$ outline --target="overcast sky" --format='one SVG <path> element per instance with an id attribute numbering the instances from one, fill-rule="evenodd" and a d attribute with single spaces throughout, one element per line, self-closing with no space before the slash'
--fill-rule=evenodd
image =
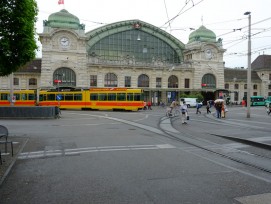
<path id="1" fill-rule="evenodd" d="M 247 68 L 248 34 L 248 17 L 243 14 L 249 10 L 251 13 L 251 31 L 252 53 L 252 61 L 262 54 L 271 54 L 271 0 L 64 0 L 64 5 L 58 5 L 58 0 L 36 0 L 39 8 L 38 22 L 36 23 L 37 33 L 43 33 L 43 20 L 47 20 L 50 14 L 57 12 L 64 8 L 69 12 L 79 18 L 81 23 L 86 24 L 85 31 L 87 32 L 95 28 L 108 24 L 120 21 L 137 19 L 146 22 L 162 29 L 173 35 L 186 45 L 193 28 L 196 29 L 203 25 L 207 28 L 215 32 L 216 36 L 223 39 L 223 47 L 227 50 L 224 55 L 225 67 L 243 67 Z M 37 57 L 41 57 L 40 51 Z"/>

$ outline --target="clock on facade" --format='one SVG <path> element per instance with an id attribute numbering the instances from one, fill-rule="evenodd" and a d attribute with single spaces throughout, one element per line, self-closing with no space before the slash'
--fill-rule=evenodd
<path id="1" fill-rule="evenodd" d="M 205 51 L 205 55 L 206 59 L 211 59 L 212 57 L 212 50 L 210 49 L 206 49 Z"/>
<path id="2" fill-rule="evenodd" d="M 69 46 L 70 43 L 68 38 L 67 37 L 63 37 L 60 39 L 60 43 L 62 47 L 66 47 Z"/>

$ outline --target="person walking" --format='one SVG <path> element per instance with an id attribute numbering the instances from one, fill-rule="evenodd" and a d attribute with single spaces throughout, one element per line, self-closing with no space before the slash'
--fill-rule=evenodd
<path id="1" fill-rule="evenodd" d="M 207 114 L 211 113 L 210 108 L 210 103 L 211 102 L 207 101 L 206 110 L 207 110 Z"/>
<path id="2" fill-rule="evenodd" d="M 152 107 L 152 103 L 149 101 L 147 104 L 148 110 L 152 110 L 151 105 Z"/>
<path id="3" fill-rule="evenodd" d="M 174 100 L 173 100 L 170 106 L 170 113 L 172 113 L 172 110 L 177 106 L 177 102 Z"/>
<path id="4" fill-rule="evenodd" d="M 187 121 L 188 113 L 188 109 L 186 103 L 185 102 L 185 100 L 181 106 L 180 105 L 181 117 L 181 123 L 183 124 L 187 124 L 186 119 Z"/>
<path id="5" fill-rule="evenodd" d="M 197 101 L 196 106 L 196 114 L 199 114 L 197 113 L 201 114 L 200 107 L 201 109 L 201 103 L 200 105 Z"/>
<path id="6" fill-rule="evenodd" d="M 217 114 L 217 118 L 221 118 L 222 104 L 222 102 L 218 102 L 214 104 L 214 105 L 216 109 Z"/>

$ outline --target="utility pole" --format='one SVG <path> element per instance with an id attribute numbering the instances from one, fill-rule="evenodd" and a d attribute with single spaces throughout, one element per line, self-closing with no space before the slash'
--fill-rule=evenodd
<path id="1" fill-rule="evenodd" d="M 247 77 L 247 118 L 250 118 L 250 114 L 251 98 L 251 12 L 245 12 L 244 15 L 248 15 L 248 33 L 248 60 Z"/>

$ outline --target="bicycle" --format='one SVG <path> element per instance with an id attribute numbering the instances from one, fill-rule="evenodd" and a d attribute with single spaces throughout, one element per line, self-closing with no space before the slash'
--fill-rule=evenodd
<path id="1" fill-rule="evenodd" d="M 171 112 L 171 108 L 167 108 L 166 115 L 168 118 L 175 117 L 179 116 L 180 114 L 180 110 L 178 108 L 174 108 Z"/>

